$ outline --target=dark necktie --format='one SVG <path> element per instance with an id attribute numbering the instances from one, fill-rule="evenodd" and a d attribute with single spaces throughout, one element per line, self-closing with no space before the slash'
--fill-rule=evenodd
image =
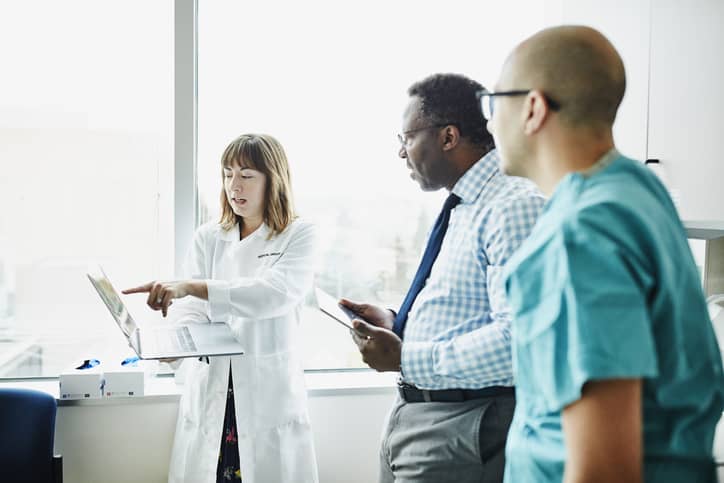
<path id="1" fill-rule="evenodd" d="M 452 209 L 461 201 L 459 197 L 451 193 L 445 201 L 443 208 L 434 225 L 421 261 L 412 283 L 404 300 L 396 316 L 393 327 L 393 331 L 402 338 L 409 311 L 413 304 L 417 296 L 424 286 L 431 272 L 432 266 L 440 251 L 443 239 L 446 233 Z"/>

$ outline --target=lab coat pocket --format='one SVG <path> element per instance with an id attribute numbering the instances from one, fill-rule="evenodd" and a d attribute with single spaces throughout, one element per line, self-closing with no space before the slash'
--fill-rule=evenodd
<path id="1" fill-rule="evenodd" d="M 183 416 L 184 425 L 195 427 L 199 425 L 202 420 L 201 413 L 204 409 L 208 383 L 209 364 L 190 358 L 183 361 L 185 374 L 184 393 L 180 403 L 181 412 Z"/>
<path id="2" fill-rule="evenodd" d="M 259 429 L 274 427 L 298 420 L 306 414 L 306 395 L 301 364 L 296 354 L 288 351 L 255 357 L 256 369 L 254 376 L 254 385 L 252 393 L 253 405 L 253 424 Z"/>

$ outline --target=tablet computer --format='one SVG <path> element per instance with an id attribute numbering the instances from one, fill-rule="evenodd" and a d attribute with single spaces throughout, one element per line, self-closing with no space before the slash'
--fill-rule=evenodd
<path id="1" fill-rule="evenodd" d="M 349 309 L 339 304 L 337 299 L 316 286 L 315 291 L 319 309 L 339 323 L 351 330 L 355 330 L 352 325 L 352 319 L 362 319 Z"/>

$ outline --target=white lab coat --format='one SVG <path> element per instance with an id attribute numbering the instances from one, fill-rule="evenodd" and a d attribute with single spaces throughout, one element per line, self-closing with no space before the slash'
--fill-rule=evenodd
<path id="1" fill-rule="evenodd" d="M 169 482 L 207 483 L 215 482 L 225 408 L 230 364 L 232 371 L 241 473 L 244 483 L 302 483 L 318 481 L 316 460 L 308 414 L 298 335 L 301 304 L 312 284 L 317 261 L 316 250 L 317 242 L 316 229 L 310 224 L 297 219 L 281 234 L 267 241 L 269 230 L 265 224 L 243 240 L 239 240 L 238 226 L 226 233 L 217 223 L 206 224 L 197 230 L 187 265 L 190 277 L 208 280 L 208 302 L 189 297 L 176 302 L 168 311 L 178 320 L 210 320 L 227 322 L 245 348 L 245 354 L 232 357 L 212 357 L 209 364 L 193 359 L 184 360 L 185 379 L 169 471 Z"/>

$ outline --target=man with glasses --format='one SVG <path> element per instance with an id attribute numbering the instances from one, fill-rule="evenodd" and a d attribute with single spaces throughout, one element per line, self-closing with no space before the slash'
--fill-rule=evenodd
<path id="1" fill-rule="evenodd" d="M 708 315 L 700 280 L 683 227 L 665 187 L 644 165 L 620 155 L 613 145 L 612 125 L 625 90 L 625 69 L 619 54 L 605 37 L 591 28 L 567 26 L 543 30 L 520 44 L 506 60 L 495 91 L 479 96 L 507 173 L 532 179 L 551 198 L 534 231 L 506 267 L 506 289 L 513 315 L 513 341 L 517 405 L 507 444 L 506 473 L 507 482 L 714 482 L 716 478 L 712 455 L 714 429 L 722 414 L 724 391 L 721 357 Z"/>
<path id="2" fill-rule="evenodd" d="M 510 316 L 503 294 L 501 275 L 503 265 L 531 231 L 545 200 L 529 181 L 502 175 L 491 135 L 485 131 L 477 93 L 483 86 L 463 76 L 439 73 L 413 85 L 408 92 L 410 99 L 403 117 L 399 156 L 406 161 L 412 177 L 425 192 L 444 188 L 451 192 L 431 232 L 422 260 L 403 303 L 397 313 L 374 306 L 340 301 L 366 321 L 354 321 L 358 334 L 353 336 L 367 365 L 379 371 L 400 371 L 399 396 L 391 411 L 381 446 L 380 481 L 451 482 L 502 482 L 505 440 L 515 404 L 510 351 Z"/>

